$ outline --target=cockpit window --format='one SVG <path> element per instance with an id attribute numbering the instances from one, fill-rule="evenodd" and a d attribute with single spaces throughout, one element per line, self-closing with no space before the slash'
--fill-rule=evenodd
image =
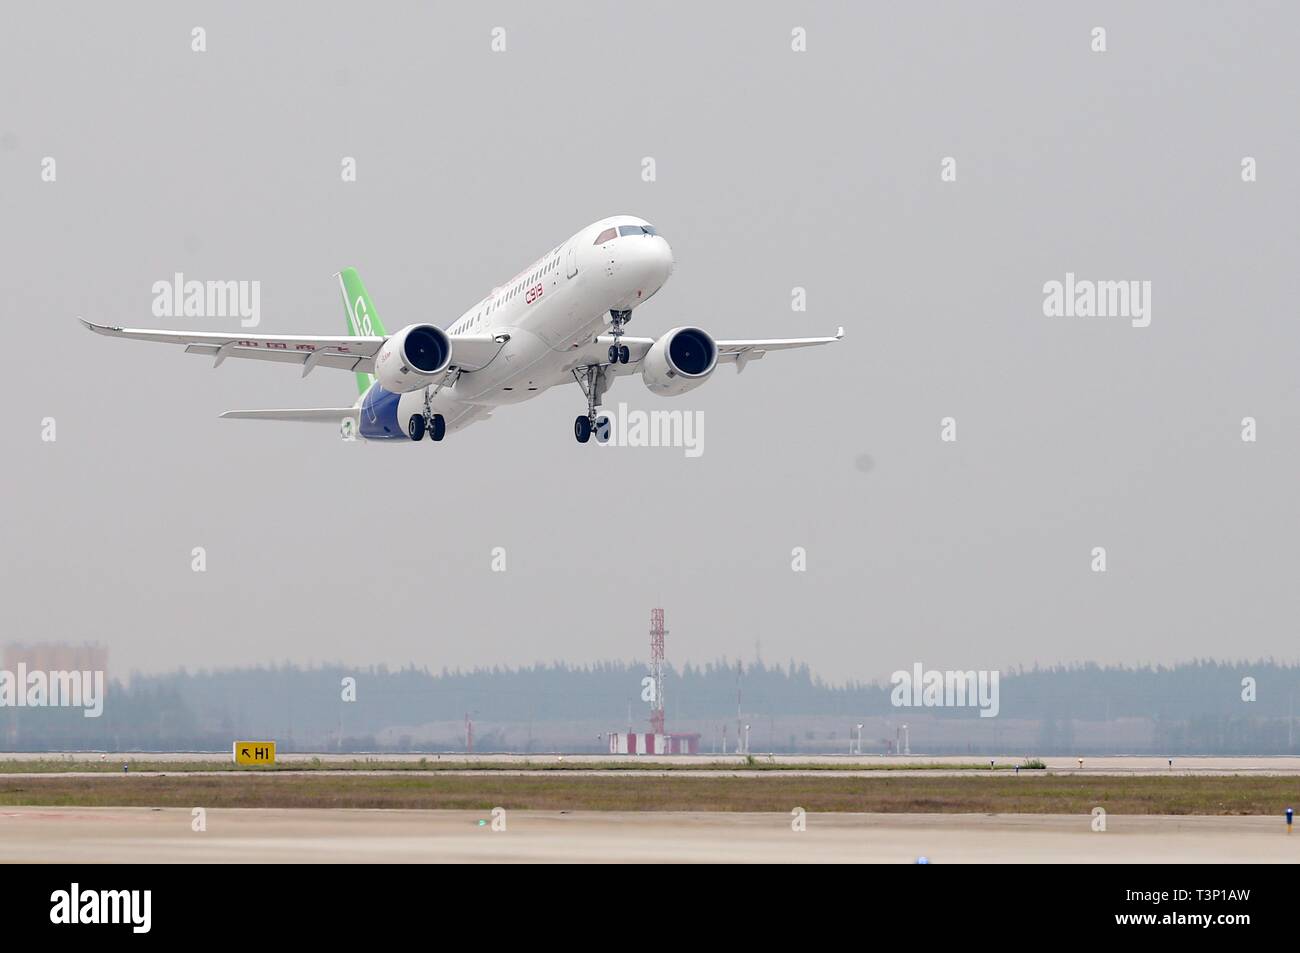
<path id="1" fill-rule="evenodd" d="M 601 245 L 617 236 L 616 230 L 613 228 L 608 228 L 601 233 L 595 240 L 594 244 Z"/>
<path id="2" fill-rule="evenodd" d="M 657 234 L 655 228 L 649 225 L 634 225 L 630 226 L 621 226 L 618 230 L 620 236 L 639 235 L 643 234 L 652 236 Z"/>

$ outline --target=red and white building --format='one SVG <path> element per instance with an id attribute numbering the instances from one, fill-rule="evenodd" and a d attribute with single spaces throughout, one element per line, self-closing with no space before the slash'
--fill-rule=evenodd
<path id="1" fill-rule="evenodd" d="M 609 754 L 699 754 L 700 734 L 694 733 L 615 732 L 608 734 Z"/>

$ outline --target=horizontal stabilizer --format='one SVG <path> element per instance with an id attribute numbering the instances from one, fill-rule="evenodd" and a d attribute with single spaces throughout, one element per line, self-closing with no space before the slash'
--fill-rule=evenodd
<path id="1" fill-rule="evenodd" d="M 357 420 L 360 410 L 355 407 L 340 408 L 261 409 L 228 411 L 221 414 L 220 418 L 273 420 L 303 422 L 319 422 L 339 424 L 345 419 Z"/>

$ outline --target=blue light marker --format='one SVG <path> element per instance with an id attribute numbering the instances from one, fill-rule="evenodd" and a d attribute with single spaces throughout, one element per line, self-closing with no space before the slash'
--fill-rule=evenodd
<path id="1" fill-rule="evenodd" d="M 1293 809 L 1289 807 L 1286 810 L 1286 829 L 1288 834 L 1292 832 L 1293 816 Z"/>

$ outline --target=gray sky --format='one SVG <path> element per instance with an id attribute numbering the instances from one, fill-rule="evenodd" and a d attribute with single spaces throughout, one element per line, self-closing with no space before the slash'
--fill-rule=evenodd
<path id="1" fill-rule="evenodd" d="M 1013 663 L 1295 656 L 1299 442 L 1297 379 L 1297 9 L 1283 4 L 1002 5 L 730 4 L 377 4 L 28 4 L 10 11 L 0 48 L 0 288 L 7 306 L 9 423 L 2 508 L 5 639 L 106 641 L 117 672 L 286 660 L 462 666 L 645 656 L 650 607 L 666 607 L 669 661 L 795 656 L 829 679 L 886 677 L 896 667 L 999 668 Z M 704 412 L 706 452 L 579 447 L 570 428 L 585 404 L 576 386 L 556 390 L 435 445 L 349 446 L 330 427 L 217 420 L 223 409 L 349 404 L 356 396 L 351 375 L 230 361 L 219 370 L 175 348 L 94 338 L 73 317 L 138 326 L 237 328 L 238 319 L 153 319 L 151 284 L 172 277 L 261 281 L 261 332 L 343 333 L 335 270 L 357 266 L 389 330 L 420 320 L 442 324 L 587 222 L 624 211 L 650 219 L 673 244 L 677 272 L 628 329 L 643 336 L 693 322 L 724 338 L 823 334 L 847 327 L 842 346 L 771 356 L 676 400 L 654 398 L 632 377 L 611 391 L 613 404 Z M 1070 271 L 1082 278 L 1152 282 L 1152 323 L 1043 316 L 1043 284 Z M 357 157 L 358 182 L 340 182 L 341 157 Z M 1090 571 L 1092 546 L 1107 547 L 1108 572 Z M 1258 182 L 1241 182 L 1242 156 L 1258 159 Z M 957 443 L 939 441 L 943 416 L 957 418 Z M 1092 27 L 1106 27 L 1108 52 L 1090 52 Z M 1258 443 L 1240 440 L 1245 415 L 1258 418 Z M 506 27 L 507 52 L 489 51 L 492 27 Z M 791 312 L 791 287 L 807 288 L 807 312 Z M 191 572 L 192 547 L 207 548 L 208 572 Z M 191 52 L 191 27 L 206 28 L 208 52 Z M 791 572 L 794 546 L 807 547 L 808 572 Z M 807 28 L 807 53 L 790 51 L 793 27 Z M 508 571 L 489 570 L 494 546 L 506 547 Z M 42 157 L 56 158 L 57 182 L 40 181 Z M 641 181 L 641 157 L 656 158 L 657 182 Z M 942 157 L 957 159 L 957 181 L 940 181 Z M 40 441 L 45 416 L 57 418 L 57 442 Z"/>

